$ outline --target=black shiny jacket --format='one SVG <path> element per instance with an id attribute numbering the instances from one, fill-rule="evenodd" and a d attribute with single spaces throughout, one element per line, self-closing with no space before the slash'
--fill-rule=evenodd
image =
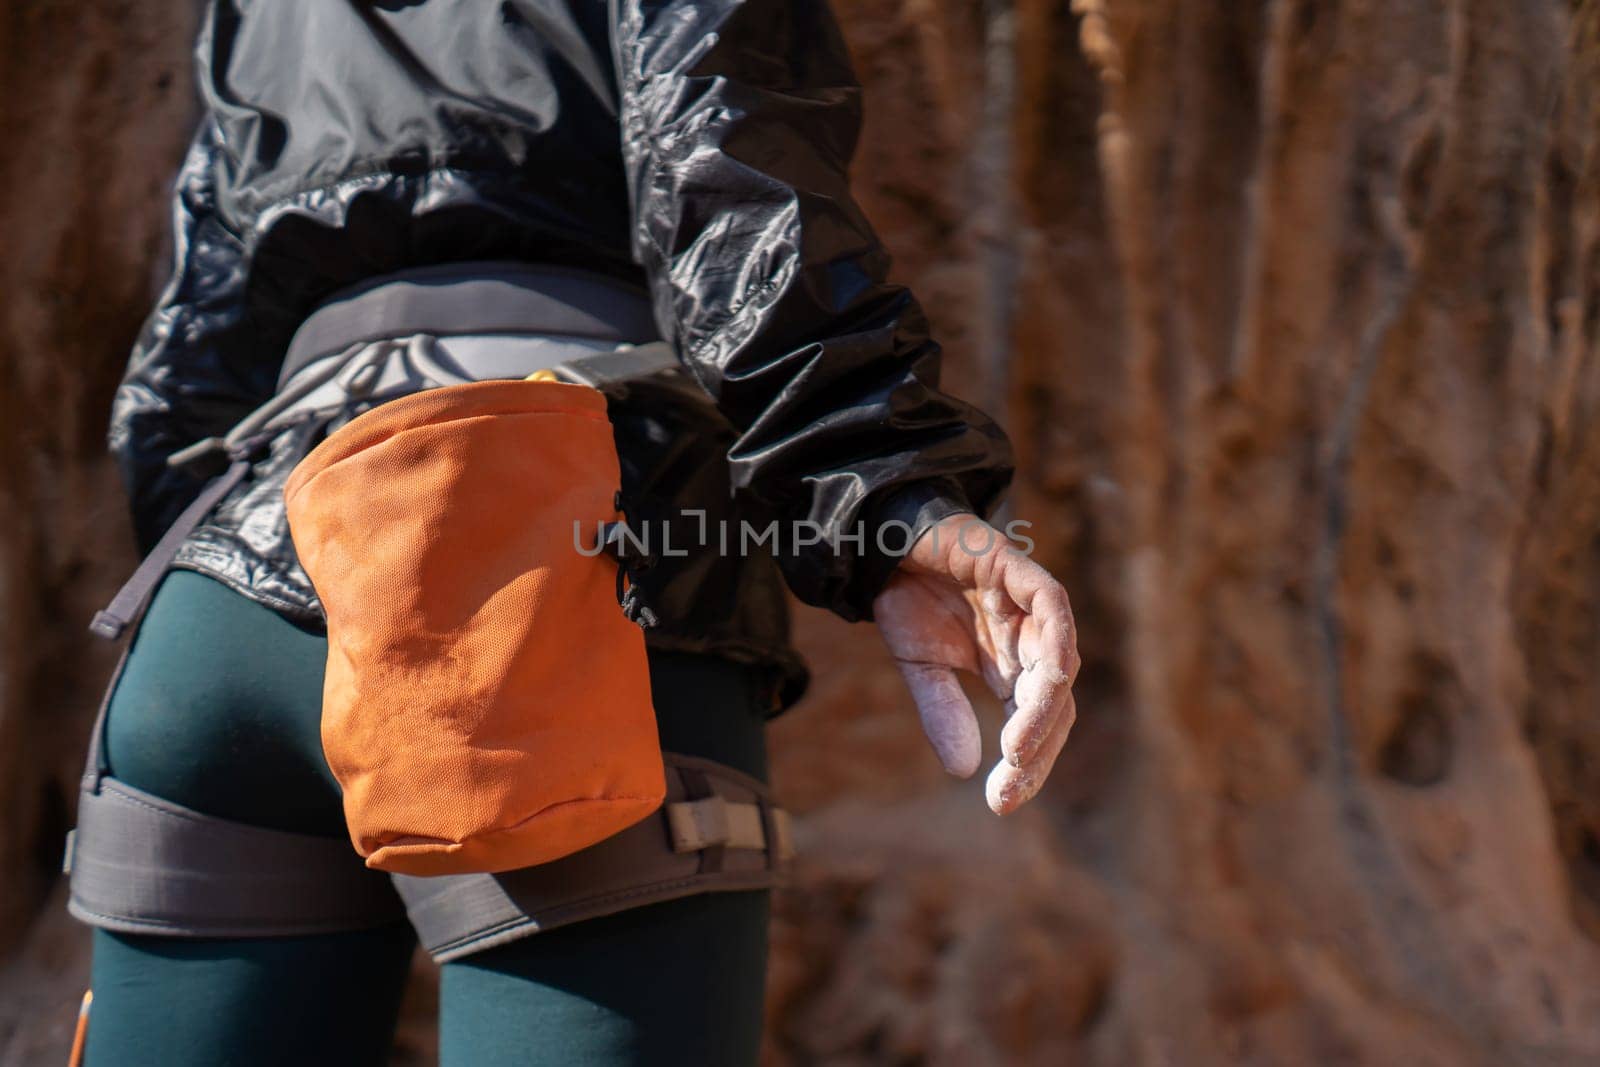
<path id="1" fill-rule="evenodd" d="M 197 49 L 204 117 L 176 184 L 174 273 L 140 336 L 115 402 L 109 439 L 127 482 L 139 537 L 149 547 L 201 486 L 197 473 L 166 464 L 174 450 L 227 429 L 271 394 L 287 342 L 305 315 L 330 293 L 377 274 L 436 263 L 497 259 L 575 265 L 649 286 L 657 323 L 720 414 L 686 420 L 645 394 L 614 414 L 626 477 L 659 514 L 702 507 L 717 516 L 808 520 L 830 533 L 812 546 L 779 542 L 778 564 L 797 596 L 860 619 L 896 562 L 876 534 L 891 519 L 919 527 L 961 509 L 988 510 L 1010 480 L 1009 444 L 992 420 L 938 389 L 939 350 L 911 293 L 886 281 L 889 259 L 850 194 L 846 173 L 859 131 L 861 94 L 830 9 L 815 0 L 624 0 L 560 3 L 543 0 L 277 0 L 213 2 Z M 769 560 L 700 553 L 658 567 L 643 590 L 660 620 L 655 645 L 709 650 L 778 668 L 785 704 L 804 683 Z M 245 483 L 188 540 L 176 564 L 203 571 L 304 622 L 321 617 L 282 520 L 281 481 L 311 444 L 291 436 L 274 442 Z"/>

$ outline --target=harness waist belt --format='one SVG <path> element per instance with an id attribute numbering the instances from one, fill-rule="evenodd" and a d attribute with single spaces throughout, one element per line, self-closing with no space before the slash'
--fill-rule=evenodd
<path id="1" fill-rule="evenodd" d="M 310 362 L 326 354 L 358 344 L 421 333 L 442 337 L 466 334 L 545 334 L 603 342 L 608 346 L 649 343 L 659 337 L 645 291 L 604 275 L 561 267 L 498 261 L 433 266 L 388 274 L 333 295 L 301 324 L 290 344 L 279 377 L 280 387 Z"/>
<path id="2" fill-rule="evenodd" d="M 90 623 L 92 633 L 116 640 L 136 618 L 190 533 L 250 472 L 253 459 L 277 433 L 298 420 L 333 412 L 350 403 L 377 403 L 426 388 L 550 371 L 555 378 L 603 389 L 611 383 L 655 374 L 678 366 L 674 352 L 659 342 L 644 293 L 608 276 L 559 267 L 493 261 L 436 266 L 389 274 L 337 294 L 309 316 L 293 337 L 280 372 L 276 394 L 222 436 L 202 439 L 167 457 L 171 467 L 222 457 L 228 462 L 178 518 L 113 599 Z"/>

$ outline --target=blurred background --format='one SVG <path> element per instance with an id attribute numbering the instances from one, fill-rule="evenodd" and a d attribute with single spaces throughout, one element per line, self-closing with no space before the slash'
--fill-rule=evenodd
<path id="1" fill-rule="evenodd" d="M 803 861 L 776 908 L 767 1054 L 769 1064 L 1591 1064 L 1600 1061 L 1600 208 L 1596 163 L 1600 45 L 1592 5 L 1565 0 L 836 0 L 869 95 L 857 188 L 947 345 L 952 386 L 1004 416 L 1022 460 L 1013 506 L 1074 596 L 1085 654 L 1077 732 L 1042 798 L 1004 822 L 985 810 L 979 785 L 942 776 L 873 631 L 801 610 L 801 644 L 818 675 L 810 697 L 772 729 L 780 790 L 799 815 Z M 86 968 L 87 933 L 66 918 L 58 870 L 88 723 L 114 656 L 83 627 L 134 562 L 122 497 L 102 443 L 110 395 L 165 263 L 167 190 L 196 112 L 189 77 L 195 3 L 10 0 L 0 12 L 0 997 L 0 1066 L 63 1063 Z M 395 1063 L 431 1063 L 431 972 L 420 963 Z"/>

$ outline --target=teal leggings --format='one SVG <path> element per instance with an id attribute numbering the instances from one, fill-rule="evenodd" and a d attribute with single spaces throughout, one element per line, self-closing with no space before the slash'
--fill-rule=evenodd
<path id="1" fill-rule="evenodd" d="M 747 892 L 695 896 L 552 930 L 442 966 L 440 994 L 441 1067 L 517 1065 L 747 1065 L 755 1063 L 759 1044 L 766 951 L 767 893 Z M 339 790 L 322 755 L 318 725 L 326 641 L 209 578 L 179 570 L 164 582 L 145 617 L 109 709 L 105 745 L 111 773 L 129 784 L 208 814 L 288 831 L 343 836 Z M 399 923 L 371 930 L 298 938 L 195 940 L 95 932 L 88 1067 L 215 1065 L 382 1064 L 389 1048 L 415 937 Z M 766 770 L 759 682 L 750 670 L 712 657 L 652 653 L 651 674 L 663 747 L 724 762 L 764 779 Z"/>

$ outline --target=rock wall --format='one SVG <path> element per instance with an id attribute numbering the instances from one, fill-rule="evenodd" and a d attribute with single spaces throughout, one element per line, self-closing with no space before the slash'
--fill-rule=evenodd
<path id="1" fill-rule="evenodd" d="M 1048 791 L 1023 818 L 1001 823 L 983 814 L 977 788 L 942 784 L 893 681 L 850 628 L 806 616 L 807 644 L 830 669 L 811 706 L 774 730 L 782 784 L 808 815 L 802 892 L 785 898 L 773 992 L 772 1063 L 1580 1063 L 1597 1056 L 1600 713 L 1600 376 L 1596 346 L 1593 12 L 1557 4 L 1076 0 L 1073 6 L 1021 0 L 1011 9 L 886 2 L 842 6 L 873 91 L 859 180 L 907 275 L 924 293 L 972 394 L 1005 397 L 1025 468 L 1014 504 L 1073 591 L 1086 644 L 1078 730 Z M 993 159 L 993 96 L 1009 92 L 1009 155 Z M 994 42 L 1008 43 L 1013 70 L 996 69 Z"/>
<path id="2" fill-rule="evenodd" d="M 196 19 L 189 5 L 100 2 L 57 4 L 28 1 L 6 5 L 0 15 L 0 196 L 0 492 L 0 962 L 0 1063 L 62 1063 L 84 971 L 84 938 L 61 918 L 60 898 L 52 898 L 82 759 L 85 733 L 115 651 L 88 639 L 84 623 L 132 564 L 131 539 L 113 470 L 104 456 L 105 414 L 131 340 L 148 306 L 166 240 L 166 194 L 194 111 L 188 57 Z"/>
<path id="3" fill-rule="evenodd" d="M 804 862 L 777 907 L 767 1060 L 772 1064 L 1587 1063 L 1600 1056 L 1600 296 L 1595 159 L 1597 24 L 1591 5 L 1487 0 L 837 0 L 869 94 L 857 185 L 949 348 L 951 385 L 1006 412 L 1024 466 L 1012 507 L 1073 592 L 1085 653 L 1078 732 L 1041 799 L 1005 822 L 986 813 L 978 786 L 942 777 L 872 633 L 804 610 L 800 638 L 820 673 L 811 698 L 772 729 L 779 784 L 801 817 Z M 127 534 L 100 443 L 106 400 L 151 290 L 164 245 L 164 192 L 193 112 L 186 72 L 191 6 L 14 4 L 0 19 L 4 303 L 0 358 L 0 873 L 0 1063 L 57 1062 L 82 981 L 83 936 L 62 918 L 52 876 L 88 714 L 110 662 L 79 627 L 128 564 Z M 397 1061 L 426 1061 L 430 1038 L 421 1020 L 408 1025 Z M 421 969 L 415 1003 L 426 1014 L 429 973 Z"/>

